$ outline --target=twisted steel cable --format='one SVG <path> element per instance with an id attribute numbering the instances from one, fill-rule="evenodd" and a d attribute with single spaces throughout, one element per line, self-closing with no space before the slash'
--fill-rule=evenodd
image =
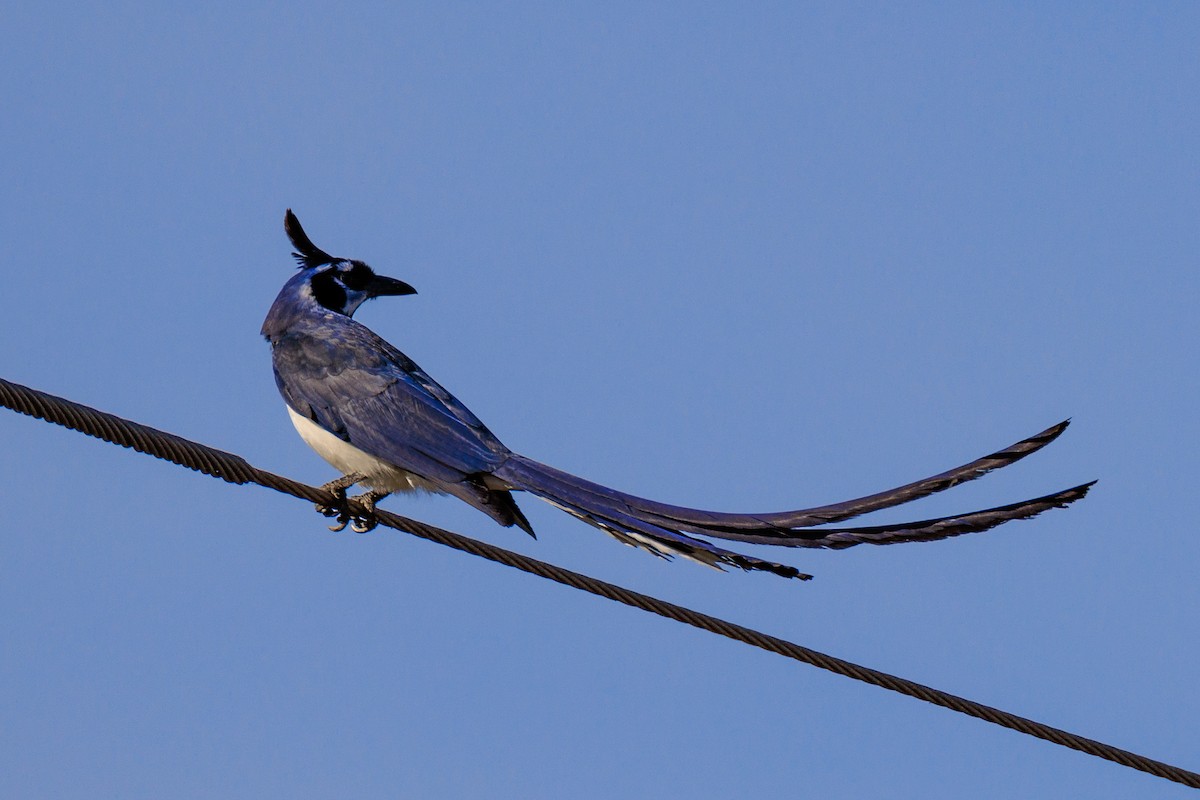
<path id="1" fill-rule="evenodd" d="M 743 626 L 436 527 L 381 510 L 375 511 L 379 524 L 587 592 L 845 676 L 915 698 L 1184 785 L 1200 789 L 1200 774 L 877 670 L 858 665 Z M 258 484 L 311 502 L 332 505 L 338 500 L 329 492 L 254 467 L 238 456 L 0 378 L 0 404 L 10 409 L 237 484 Z M 350 500 L 351 512 L 364 512 L 362 505 Z"/>

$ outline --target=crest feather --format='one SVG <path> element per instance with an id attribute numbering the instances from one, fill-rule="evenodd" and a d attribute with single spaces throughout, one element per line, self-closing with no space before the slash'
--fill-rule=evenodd
<path id="1" fill-rule="evenodd" d="M 285 231 L 296 250 L 293 254 L 301 268 L 308 268 L 317 267 L 343 260 L 332 256 L 314 245 L 303 229 L 298 219 L 294 214 L 291 209 L 287 209 L 285 216 Z"/>

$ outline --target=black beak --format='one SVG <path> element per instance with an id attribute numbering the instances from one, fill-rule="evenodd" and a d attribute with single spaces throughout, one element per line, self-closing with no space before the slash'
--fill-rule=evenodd
<path id="1" fill-rule="evenodd" d="M 368 284 L 366 288 L 368 296 L 372 298 L 380 296 L 396 296 L 416 294 L 416 289 L 405 282 L 385 276 L 375 275 Z"/>

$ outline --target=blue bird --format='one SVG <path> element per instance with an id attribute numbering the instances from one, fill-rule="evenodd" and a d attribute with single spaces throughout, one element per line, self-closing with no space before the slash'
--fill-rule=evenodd
<path id="1" fill-rule="evenodd" d="M 948 517 L 868 527 L 819 527 L 928 496 L 1012 463 L 1044 447 L 1066 429 L 1066 421 L 1000 451 L 935 476 L 861 498 L 802 510 L 756 514 L 711 512 L 661 503 L 609 489 L 512 452 L 470 411 L 407 356 L 351 317 L 365 300 L 416 293 L 406 282 L 378 275 L 362 261 L 331 256 L 313 244 L 290 209 L 284 221 L 300 270 L 284 284 L 261 329 L 271 347 L 275 379 L 292 421 L 304 441 L 344 475 L 326 485 L 341 503 L 323 512 L 360 532 L 374 527 L 373 515 L 353 517 L 345 505 L 345 489 L 360 483 L 369 490 L 358 498 L 370 512 L 378 501 L 391 493 L 417 490 L 454 495 L 504 526 L 516 526 L 533 536 L 533 529 L 510 493 L 525 490 L 623 542 L 665 558 L 680 556 L 714 567 L 730 566 L 808 580 L 797 568 L 730 551 L 697 536 L 753 544 L 839 549 L 862 543 L 879 544 L 933 540 L 987 530 L 1009 520 L 1024 519 L 1082 498 L 1094 482 L 1018 503 Z"/>

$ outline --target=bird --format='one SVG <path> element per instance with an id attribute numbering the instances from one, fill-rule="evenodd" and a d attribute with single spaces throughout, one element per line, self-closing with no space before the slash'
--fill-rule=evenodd
<path id="1" fill-rule="evenodd" d="M 293 425 L 304 441 L 343 475 L 324 486 L 338 501 L 317 509 L 339 522 L 330 529 L 370 530 L 375 524 L 375 504 L 392 493 L 418 491 L 455 496 L 506 527 L 515 527 L 536 538 L 530 522 L 514 500 L 513 492 L 527 492 L 626 544 L 669 560 L 677 556 L 719 569 L 730 567 L 804 580 L 813 578 L 796 567 L 729 550 L 713 541 L 835 550 L 866 543 L 875 545 L 934 540 L 985 531 L 1007 521 L 1029 518 L 1049 509 L 1064 507 L 1084 497 L 1095 481 L 1033 499 L 952 516 L 863 527 L 830 527 L 860 515 L 897 506 L 947 489 L 1013 463 L 1045 447 L 1066 429 L 1069 419 L 996 452 L 928 478 L 856 499 L 793 511 L 762 513 L 725 513 L 683 507 L 638 497 L 581 478 L 511 451 L 468 408 L 401 351 L 352 317 L 361 304 L 377 297 L 414 295 L 417 290 L 402 280 L 379 275 L 363 261 L 334 256 L 315 246 L 290 208 L 284 224 L 299 269 L 282 287 L 260 330 L 270 345 L 275 380 Z M 356 498 L 366 512 L 350 513 L 345 491 L 356 484 L 367 490 Z"/>

